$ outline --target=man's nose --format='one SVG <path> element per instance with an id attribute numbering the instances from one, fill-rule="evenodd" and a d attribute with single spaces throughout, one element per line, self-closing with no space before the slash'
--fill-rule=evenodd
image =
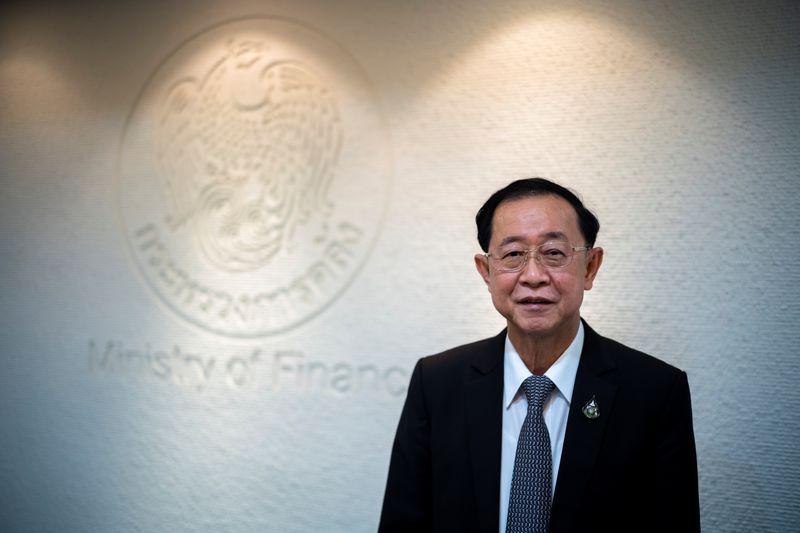
<path id="1" fill-rule="evenodd" d="M 520 273 L 520 281 L 532 284 L 540 284 L 546 282 L 549 278 L 549 272 L 536 258 L 535 253 L 529 252 L 526 263 Z"/>

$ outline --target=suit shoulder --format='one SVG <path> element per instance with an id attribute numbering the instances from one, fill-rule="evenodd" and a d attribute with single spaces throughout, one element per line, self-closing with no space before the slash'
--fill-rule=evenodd
<path id="1" fill-rule="evenodd" d="M 684 374 L 682 370 L 654 356 L 628 346 L 612 339 L 598 336 L 597 341 L 603 352 L 611 355 L 616 367 L 623 375 L 632 377 L 642 383 L 654 384 L 655 383 L 672 384 Z"/>
<path id="2" fill-rule="evenodd" d="M 455 347 L 420 359 L 418 364 L 423 373 L 429 376 L 444 375 L 451 376 L 455 375 L 474 364 L 484 365 L 502 361 L 505 337 L 505 330 L 498 335 Z"/>

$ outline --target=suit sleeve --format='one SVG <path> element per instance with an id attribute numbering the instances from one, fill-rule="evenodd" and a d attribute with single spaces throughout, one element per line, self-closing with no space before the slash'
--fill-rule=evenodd
<path id="1" fill-rule="evenodd" d="M 700 531 L 697 462 L 692 420 L 690 392 L 686 373 L 682 371 L 670 390 L 659 428 L 656 449 L 656 483 L 655 506 L 660 516 L 655 516 L 654 523 L 659 524 L 663 531 L 673 531 L 690 532 Z"/>
<path id="2" fill-rule="evenodd" d="M 430 421 L 424 393 L 422 359 L 416 365 L 412 374 L 406 399 L 401 415 L 393 445 L 386 488 L 379 526 L 379 533 L 419 531 L 428 531 L 432 528 L 431 517 L 431 499 Z"/>

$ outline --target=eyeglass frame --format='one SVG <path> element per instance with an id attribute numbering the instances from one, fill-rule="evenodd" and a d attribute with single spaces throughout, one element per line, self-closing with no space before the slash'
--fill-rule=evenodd
<path id="1" fill-rule="evenodd" d="M 572 262 L 573 257 L 579 252 L 593 250 L 595 247 L 587 245 L 583 246 L 572 246 L 569 242 L 558 240 L 549 240 L 539 245 L 525 250 L 514 250 L 524 253 L 523 261 L 519 267 L 511 270 L 499 268 L 495 265 L 494 269 L 499 272 L 504 273 L 512 273 L 522 271 L 527 265 L 533 251 L 534 259 L 541 267 L 550 270 L 559 270 L 568 267 Z M 568 244 L 572 252 L 568 257 L 567 261 L 564 265 L 558 266 L 550 266 L 543 263 L 540 258 L 539 249 L 543 246 L 553 242 L 560 242 Z M 492 254 L 488 252 L 481 255 L 485 256 L 488 263 L 492 266 Z"/>

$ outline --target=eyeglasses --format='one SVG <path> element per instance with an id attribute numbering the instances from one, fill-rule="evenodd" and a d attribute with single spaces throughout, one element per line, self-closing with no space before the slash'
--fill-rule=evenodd
<path id="1" fill-rule="evenodd" d="M 542 266 L 549 269 L 559 269 L 568 266 L 576 252 L 591 250 L 589 246 L 575 247 L 564 241 L 548 241 L 534 248 L 526 249 L 513 248 L 501 250 L 495 254 L 490 253 L 484 254 L 494 269 L 499 272 L 516 272 L 523 269 L 531 255 Z"/>

